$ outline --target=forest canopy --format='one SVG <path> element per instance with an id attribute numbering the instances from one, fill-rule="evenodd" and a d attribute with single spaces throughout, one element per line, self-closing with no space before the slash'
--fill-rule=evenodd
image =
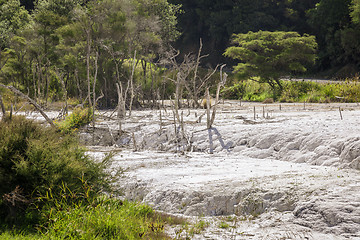
<path id="1" fill-rule="evenodd" d="M 194 51 L 196 39 L 202 38 L 204 42 L 204 52 L 210 54 L 209 61 L 213 64 L 230 60 L 221 56 L 224 51 L 229 46 L 232 34 L 262 31 L 294 31 L 300 34 L 306 33 L 315 36 L 319 46 L 317 63 L 312 72 L 326 71 L 330 69 L 336 72 L 347 66 L 346 70 L 351 70 L 352 74 L 359 71 L 360 46 L 359 41 L 360 27 L 359 23 L 360 15 L 360 0 L 250 0 L 216 0 L 212 1 L 198 0 L 168 0 L 172 3 L 177 4 L 182 3 L 184 14 L 179 15 L 179 27 L 182 34 L 177 43 L 177 47 L 186 51 Z"/>
<path id="2" fill-rule="evenodd" d="M 206 69 L 202 76 L 194 72 L 198 64 L 207 69 L 226 63 L 228 68 L 239 63 L 223 54 L 230 46 L 233 34 L 246 34 L 252 32 L 293 32 L 303 36 L 315 36 L 317 46 L 316 66 L 305 68 L 313 74 L 320 74 L 325 77 L 348 77 L 360 71 L 360 0 L 216 0 L 212 1 L 198 0 L 36 0 L 0 0 L 0 82 L 17 88 L 37 101 L 56 101 L 65 98 L 76 98 L 81 103 L 95 104 L 97 98 L 102 98 L 97 105 L 104 108 L 115 107 L 120 92 L 125 99 L 126 107 L 161 98 L 171 98 L 174 92 L 174 82 L 168 79 L 175 79 L 177 70 L 168 64 L 171 60 L 186 63 L 189 68 L 188 77 L 199 82 L 206 76 Z M 201 61 L 195 62 L 201 38 Z M 210 79 L 206 84 L 211 85 Z"/>
<path id="3" fill-rule="evenodd" d="M 93 1 L 71 0 L 43 0 L 33 1 L 31 5 L 28 1 L 10 0 L 0 2 L 0 29 L 1 35 L 0 44 L 0 81 L 5 84 L 10 84 L 27 93 L 34 99 L 57 100 L 66 94 L 70 97 L 77 97 L 81 101 L 86 100 L 91 105 L 93 100 L 91 95 L 96 92 L 105 96 L 101 103 L 102 107 L 113 106 L 116 95 L 116 84 L 125 89 L 130 87 L 128 83 L 130 78 L 134 79 L 131 69 L 131 59 L 136 59 L 136 68 L 142 69 L 145 75 L 149 72 L 150 66 L 153 73 L 161 70 L 150 64 L 157 61 L 164 52 L 169 49 L 170 45 L 180 34 L 176 27 L 177 21 L 176 17 L 180 9 L 180 5 L 171 4 L 164 0 L 111 0 Z M 143 76 L 143 89 L 138 90 L 147 96 L 149 81 L 158 82 L 148 76 Z"/>

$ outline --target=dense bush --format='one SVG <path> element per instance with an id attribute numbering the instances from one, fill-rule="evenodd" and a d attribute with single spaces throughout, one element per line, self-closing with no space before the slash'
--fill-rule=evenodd
<path id="1" fill-rule="evenodd" d="M 246 91 L 246 85 L 243 81 L 238 83 L 237 83 L 229 87 L 223 89 L 222 92 L 222 96 L 226 99 L 241 99 L 243 98 Z"/>
<path id="2" fill-rule="evenodd" d="M 163 231 L 166 222 L 171 220 L 156 213 L 148 206 L 141 204 L 124 201 L 111 197 L 110 193 L 116 193 L 112 188 L 112 182 L 118 182 L 121 175 L 121 170 L 110 175 L 107 170 L 111 161 L 111 154 L 101 161 L 96 162 L 88 158 L 84 150 L 79 146 L 76 136 L 71 133 L 64 134 L 55 128 L 47 128 L 20 116 L 16 116 L 0 122 L 0 239 L 125 239 L 169 239 Z"/>
<path id="3" fill-rule="evenodd" d="M 283 81 L 283 90 L 280 95 L 278 100 L 282 102 L 289 102 L 306 101 L 309 96 L 312 92 L 316 92 L 320 90 L 321 86 L 318 84 L 314 82 L 302 81 Z"/>
<path id="4" fill-rule="evenodd" d="M 248 80 L 250 81 L 242 81 L 238 83 L 235 83 L 233 86 L 227 87 L 222 90 L 222 94 L 224 98 L 229 99 L 235 99 L 247 101 L 264 101 L 265 99 L 272 98 L 276 98 L 274 90 L 270 88 L 271 87 L 267 84 L 260 84 L 260 83 L 256 81 L 252 81 Z"/>
<path id="5" fill-rule="evenodd" d="M 40 196 L 45 196 L 50 188 L 54 194 L 60 193 L 63 186 L 72 191 L 82 192 L 84 181 L 93 187 L 94 191 L 106 190 L 110 189 L 109 175 L 106 173 L 105 169 L 109 159 L 96 163 L 86 156 L 84 150 L 79 145 L 76 137 L 72 135 L 59 132 L 55 129 L 43 127 L 32 121 L 20 116 L 15 116 L 11 119 L 0 122 L 0 220 L 14 222 L 20 219 L 24 220 L 26 216 L 32 216 L 32 207 L 41 208 L 43 204 L 37 202 Z"/>

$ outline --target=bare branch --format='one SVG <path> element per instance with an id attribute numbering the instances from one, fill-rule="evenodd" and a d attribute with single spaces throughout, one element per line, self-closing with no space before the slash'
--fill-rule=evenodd
<path id="1" fill-rule="evenodd" d="M 6 88 L 10 90 L 21 97 L 29 101 L 41 114 L 52 127 L 56 127 L 54 123 L 53 122 L 42 109 L 40 105 L 39 105 L 32 99 L 28 96 L 24 94 L 20 91 L 14 87 L 12 86 L 7 86 L 3 84 L 0 83 L 0 87 Z"/>

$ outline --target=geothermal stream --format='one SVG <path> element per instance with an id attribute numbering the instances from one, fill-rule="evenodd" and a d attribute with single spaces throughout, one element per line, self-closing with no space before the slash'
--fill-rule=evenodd
<path id="1" fill-rule="evenodd" d="M 90 128 L 79 135 L 82 141 L 89 146 L 89 154 L 99 159 L 108 152 L 114 151 L 114 163 L 112 167 L 125 169 L 125 176 L 119 186 L 127 199 L 142 201 L 161 211 L 178 216 L 183 216 L 194 222 L 205 221 L 207 226 L 200 233 L 193 235 L 192 239 L 360 239 L 360 104 L 266 104 L 242 103 L 235 101 L 226 101 L 218 107 L 213 129 L 207 131 L 205 110 L 182 109 L 183 127 L 174 124 L 173 110 L 153 110 L 135 111 L 122 122 L 122 135 L 118 134 L 119 125 L 115 117 L 109 118 L 112 112 L 101 112 L 102 117 L 97 123 L 97 129 L 94 143 Z M 169 227 L 166 231 L 173 237 L 185 237 L 184 232 L 180 233 L 179 227 Z M 213 154 L 210 154 L 210 138 L 213 143 Z"/>

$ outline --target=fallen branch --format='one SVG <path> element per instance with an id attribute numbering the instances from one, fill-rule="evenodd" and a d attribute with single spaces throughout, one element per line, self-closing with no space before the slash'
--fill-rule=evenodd
<path id="1" fill-rule="evenodd" d="M 52 120 L 50 119 L 42 109 L 40 105 L 39 105 L 32 99 L 28 96 L 24 94 L 20 91 L 14 87 L 12 86 L 7 86 L 3 84 L 0 83 L 0 87 L 6 88 L 10 90 L 16 94 L 30 102 L 41 114 L 52 127 L 56 127 Z"/>

